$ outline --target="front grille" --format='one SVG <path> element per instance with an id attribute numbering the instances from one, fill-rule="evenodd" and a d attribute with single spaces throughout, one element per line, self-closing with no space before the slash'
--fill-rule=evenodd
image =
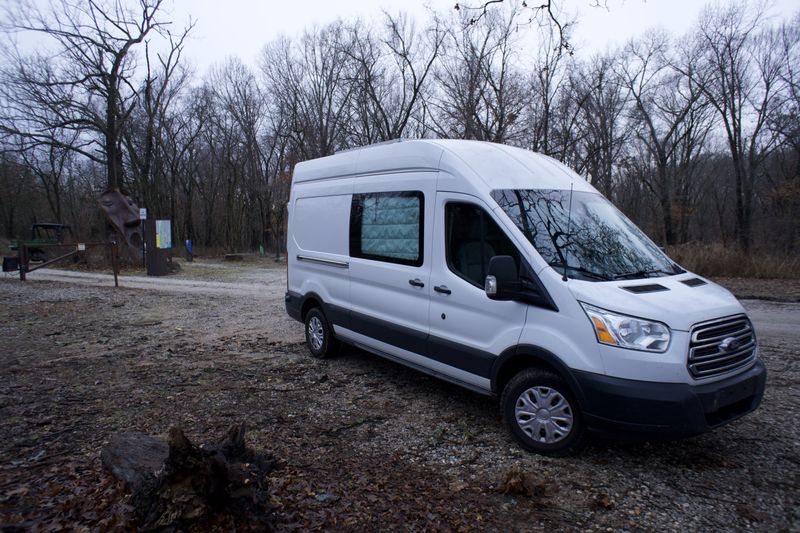
<path id="1" fill-rule="evenodd" d="M 756 345 L 756 338 L 751 323 L 745 315 L 739 315 L 702 323 L 693 326 L 691 333 L 687 366 L 691 375 L 696 378 L 706 378 L 730 372 L 749 365 L 755 359 Z"/>

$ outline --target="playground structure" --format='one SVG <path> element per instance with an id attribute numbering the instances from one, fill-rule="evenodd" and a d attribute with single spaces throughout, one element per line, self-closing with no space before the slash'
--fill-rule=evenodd
<path id="1" fill-rule="evenodd" d="M 16 246 L 17 255 L 16 262 L 7 260 L 12 258 L 4 258 L 3 271 L 19 270 L 20 281 L 26 281 L 28 273 L 48 266 L 71 257 L 77 258 L 91 248 L 107 247 L 110 253 L 115 287 L 119 286 L 118 276 L 119 272 L 119 252 L 118 243 L 114 240 L 103 242 L 50 243 L 37 243 L 30 247 L 25 240 Z M 51 250 L 66 252 L 44 261 L 34 261 L 39 264 L 32 265 L 31 249 L 44 251 Z"/>
<path id="2" fill-rule="evenodd" d="M 28 253 L 30 260 L 35 262 L 42 261 L 46 261 L 48 258 L 46 251 L 41 248 L 42 246 L 62 244 L 66 235 L 72 236 L 71 226 L 59 223 L 35 223 L 30 227 L 30 239 L 22 241 L 28 248 Z M 18 249 L 20 240 L 10 242 L 9 248 L 14 252 Z"/>

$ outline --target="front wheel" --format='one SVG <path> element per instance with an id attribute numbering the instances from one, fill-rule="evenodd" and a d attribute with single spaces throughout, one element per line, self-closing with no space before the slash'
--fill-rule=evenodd
<path id="1" fill-rule="evenodd" d="M 339 345 L 338 341 L 334 338 L 330 324 L 322 311 L 318 306 L 308 311 L 305 320 L 305 335 L 308 348 L 312 356 L 316 358 L 324 358 L 332 356 L 337 350 Z"/>
<path id="2" fill-rule="evenodd" d="M 563 456 L 578 450 L 583 441 L 584 425 L 579 407 L 567 384 L 556 374 L 542 369 L 530 368 L 520 372 L 508 383 L 503 392 L 501 402 L 505 421 L 514 438 L 524 449 L 544 455 Z"/>

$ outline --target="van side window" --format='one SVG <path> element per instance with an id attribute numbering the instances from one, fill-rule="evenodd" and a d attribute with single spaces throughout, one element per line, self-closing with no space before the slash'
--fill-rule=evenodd
<path id="1" fill-rule="evenodd" d="M 511 255 L 519 266 L 520 262 L 519 253 L 516 247 L 499 227 L 484 210 L 473 204 L 451 202 L 445 206 L 446 257 L 449 269 L 465 280 L 482 289 L 484 285 L 490 259 L 496 255 Z"/>
<path id="2" fill-rule="evenodd" d="M 365 193 L 353 195 L 350 219 L 350 256 L 355 257 L 420 267 L 423 263 L 424 197 L 422 191 L 403 191 L 399 192 Z"/>

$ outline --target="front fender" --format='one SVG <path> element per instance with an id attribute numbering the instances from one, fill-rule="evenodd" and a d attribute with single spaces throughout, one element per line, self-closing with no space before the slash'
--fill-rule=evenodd
<path id="1" fill-rule="evenodd" d="M 527 344 L 521 344 L 504 351 L 494 362 L 491 373 L 491 384 L 492 392 L 497 395 L 503 394 L 500 388 L 514 376 L 506 374 L 508 370 L 517 371 L 523 368 L 537 365 L 551 368 L 567 383 L 582 408 L 585 404 L 585 396 L 578 381 L 573 372 L 560 358 L 551 352 L 538 346 Z"/>

